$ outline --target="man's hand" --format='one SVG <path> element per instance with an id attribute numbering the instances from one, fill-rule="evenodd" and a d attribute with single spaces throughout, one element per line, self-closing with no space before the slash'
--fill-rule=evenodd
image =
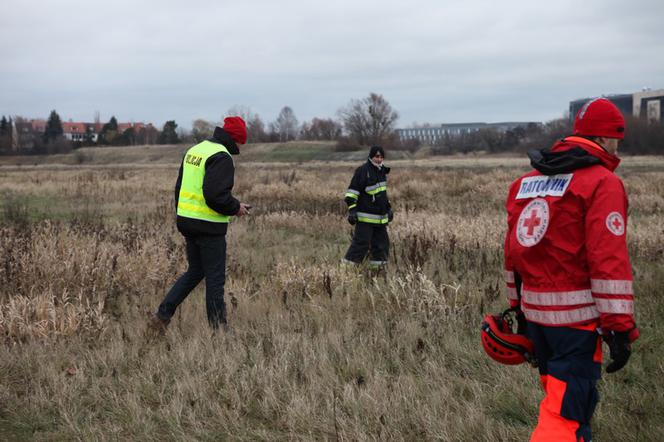
<path id="1" fill-rule="evenodd" d="M 355 210 L 351 210 L 348 214 L 347 219 L 350 225 L 354 225 L 358 222 L 357 213 Z"/>
<path id="2" fill-rule="evenodd" d="M 243 203 L 240 203 L 240 207 L 238 211 L 235 216 L 240 217 L 244 216 L 249 214 L 249 210 L 253 207 L 251 205 Z"/>
<path id="3" fill-rule="evenodd" d="M 610 331 L 609 333 L 603 336 L 604 341 L 608 344 L 610 351 L 610 355 L 611 361 L 606 368 L 606 373 L 612 373 L 618 371 L 626 365 L 631 355 L 631 345 L 629 336 L 629 332 L 622 332 Z"/>
<path id="4" fill-rule="evenodd" d="M 391 223 L 393 221 L 394 215 L 394 214 L 391 208 L 389 208 L 387 213 L 388 217 L 388 223 Z"/>

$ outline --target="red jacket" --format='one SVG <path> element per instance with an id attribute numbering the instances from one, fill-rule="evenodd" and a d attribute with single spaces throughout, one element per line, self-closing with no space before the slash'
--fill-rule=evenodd
<path id="1" fill-rule="evenodd" d="M 626 244 L 627 212 L 628 201 L 622 181 L 613 172 L 621 161 L 593 142 L 579 137 L 569 137 L 554 145 L 550 151 L 530 152 L 531 162 L 536 169 L 518 179 L 511 185 L 506 205 L 508 216 L 508 229 L 505 241 L 505 267 L 509 301 L 512 307 L 518 304 L 514 277 L 521 278 L 521 307 L 528 321 L 551 326 L 574 326 L 596 323 L 605 331 L 632 331 L 633 340 L 638 336 L 633 317 L 633 302 L 632 275 Z"/>

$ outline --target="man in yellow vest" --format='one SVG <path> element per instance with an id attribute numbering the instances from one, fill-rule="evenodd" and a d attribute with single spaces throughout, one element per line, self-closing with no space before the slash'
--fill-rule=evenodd
<path id="1" fill-rule="evenodd" d="M 233 216 L 241 217 L 247 215 L 251 206 L 240 202 L 231 194 L 234 183 L 234 164 L 231 155 L 239 154 L 238 144 L 245 144 L 247 140 L 247 132 L 245 123 L 240 117 L 233 116 L 225 118 L 223 127 L 216 127 L 212 138 L 204 141 L 190 148 L 183 158 L 175 188 L 175 198 L 177 210 L 177 228 L 185 238 L 188 267 L 187 271 L 181 275 L 166 295 L 156 313 L 151 314 L 149 324 L 154 330 L 164 333 L 177 308 L 202 279 L 206 279 L 206 305 L 208 321 L 212 328 L 226 327 L 227 321 L 224 297 L 226 253 L 226 234 L 229 220 Z"/>

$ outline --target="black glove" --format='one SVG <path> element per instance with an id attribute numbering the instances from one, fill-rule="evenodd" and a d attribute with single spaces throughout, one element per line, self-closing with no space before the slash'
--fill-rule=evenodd
<path id="1" fill-rule="evenodd" d="M 606 368 L 606 373 L 612 373 L 617 371 L 624 367 L 627 363 L 631 354 L 631 345 L 629 337 L 629 332 L 622 332 L 610 331 L 609 333 L 603 336 L 604 341 L 608 344 L 610 351 L 610 355 L 611 361 Z"/>
<path id="2" fill-rule="evenodd" d="M 350 225 L 354 225 L 358 222 L 357 213 L 355 210 L 351 210 L 348 214 L 347 219 Z"/>
<path id="3" fill-rule="evenodd" d="M 517 323 L 517 334 L 526 335 L 527 325 L 527 321 L 525 317 L 525 315 L 520 309 L 518 310 L 517 311 L 516 317 Z"/>
<path id="4" fill-rule="evenodd" d="M 390 224 L 393 220 L 394 216 L 394 214 L 391 208 L 389 208 L 387 213 L 388 217 L 388 221 Z"/>

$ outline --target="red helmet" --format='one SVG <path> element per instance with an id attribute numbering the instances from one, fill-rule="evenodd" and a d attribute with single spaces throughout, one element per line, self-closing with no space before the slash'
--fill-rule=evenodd
<path id="1" fill-rule="evenodd" d="M 536 364 L 534 356 L 534 345 L 525 335 L 514 333 L 511 327 L 512 322 L 508 315 L 511 310 L 507 310 L 500 315 L 486 315 L 481 326 L 481 339 L 485 352 L 493 359 L 500 363 L 508 365 L 517 365 L 527 361 L 535 366 Z"/>

